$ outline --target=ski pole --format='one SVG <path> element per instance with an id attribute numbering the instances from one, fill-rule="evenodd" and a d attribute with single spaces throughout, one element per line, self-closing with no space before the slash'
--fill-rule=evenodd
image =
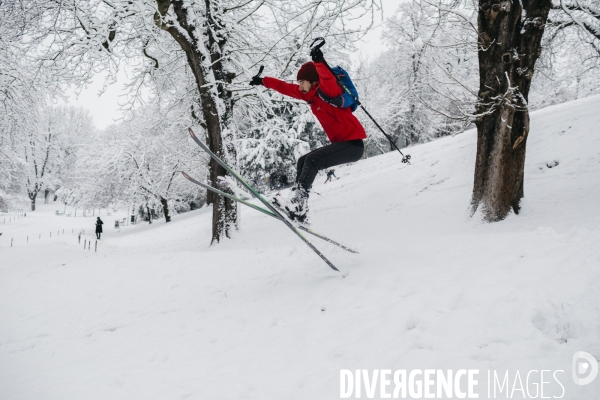
<path id="1" fill-rule="evenodd" d="M 334 72 L 327 62 L 323 58 L 323 64 L 325 65 L 335 78 L 338 84 L 361 108 L 384 135 L 397 151 L 403 156 L 402 163 L 406 163 L 410 164 L 411 155 L 404 155 L 395 143 L 387 133 L 383 129 L 365 108 L 361 103 L 352 93 L 349 89 L 339 78 Z M 316 49 L 320 49 L 325 43 L 325 39 L 322 37 L 317 37 L 310 46 L 311 50 Z M 314 44 L 318 41 L 322 41 L 316 45 Z"/>

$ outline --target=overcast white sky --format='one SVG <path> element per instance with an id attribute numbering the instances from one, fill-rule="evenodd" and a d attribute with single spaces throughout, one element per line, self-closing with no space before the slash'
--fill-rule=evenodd
<path id="1" fill-rule="evenodd" d="M 125 72 L 120 72 L 116 83 L 110 85 L 104 93 L 100 96 L 98 95 L 102 88 L 104 79 L 100 76 L 80 93 L 78 97 L 73 93 L 69 96 L 69 105 L 78 106 L 88 109 L 91 113 L 94 119 L 94 123 L 99 129 L 103 129 L 123 116 L 119 108 L 119 103 L 124 102 L 123 91 L 123 85 L 127 79 Z M 359 50 L 354 57 L 358 58 L 360 55 L 367 56 L 374 56 L 380 53 L 383 49 L 380 38 L 382 31 L 380 26 L 367 34 L 363 43 L 359 44 Z M 391 16 L 399 3 L 403 0 L 382 0 L 384 14 L 384 18 Z M 381 24 L 381 20 L 377 20 L 378 24 Z"/>

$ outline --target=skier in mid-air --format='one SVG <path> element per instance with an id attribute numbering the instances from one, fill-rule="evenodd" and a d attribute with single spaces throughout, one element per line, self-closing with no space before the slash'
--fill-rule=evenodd
<path id="1" fill-rule="evenodd" d="M 366 134 L 364 129 L 349 107 L 343 108 L 342 89 L 338 84 L 335 77 L 326 64 L 322 51 L 317 47 L 312 49 L 310 54 L 313 61 L 303 64 L 297 74 L 297 84 L 288 83 L 272 77 L 253 77 L 249 85 L 262 85 L 285 95 L 308 102 L 312 112 L 321 124 L 331 143 L 308 153 L 300 157 L 297 162 L 297 171 L 292 199 L 286 199 L 281 196 L 273 196 L 272 202 L 285 210 L 290 218 L 301 223 L 307 223 L 308 203 L 309 193 L 318 171 L 338 165 L 357 161 L 363 156 Z"/>

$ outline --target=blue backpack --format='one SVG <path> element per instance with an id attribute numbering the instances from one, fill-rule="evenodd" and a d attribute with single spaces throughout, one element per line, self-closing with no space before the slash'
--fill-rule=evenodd
<path id="1" fill-rule="evenodd" d="M 343 85 L 340 85 L 344 94 L 336 97 L 327 96 L 319 87 L 318 93 L 321 99 L 334 106 L 340 108 L 346 108 L 350 107 L 353 113 L 357 109 L 360 104 L 357 90 L 347 72 L 339 66 L 331 68 L 335 75 Z M 352 93 L 351 94 L 347 93 L 344 86 Z"/>

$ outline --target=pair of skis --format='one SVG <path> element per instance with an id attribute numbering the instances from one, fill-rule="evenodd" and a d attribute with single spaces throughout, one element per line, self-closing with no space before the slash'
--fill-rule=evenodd
<path id="1" fill-rule="evenodd" d="M 287 226 L 301 239 L 332 269 L 339 272 L 337 268 L 299 231 L 302 230 L 352 253 L 357 253 L 357 252 L 303 226 L 295 226 L 264 198 L 237 173 L 207 147 L 194 133 L 191 128 L 187 128 L 192 139 L 218 163 L 255 197 L 265 205 L 267 209 L 262 208 L 247 201 L 247 199 L 242 199 L 202 183 L 192 178 L 187 173 L 182 172 L 183 176 L 191 182 L 214 192 L 218 194 L 248 206 L 254 209 L 281 221 Z"/>

